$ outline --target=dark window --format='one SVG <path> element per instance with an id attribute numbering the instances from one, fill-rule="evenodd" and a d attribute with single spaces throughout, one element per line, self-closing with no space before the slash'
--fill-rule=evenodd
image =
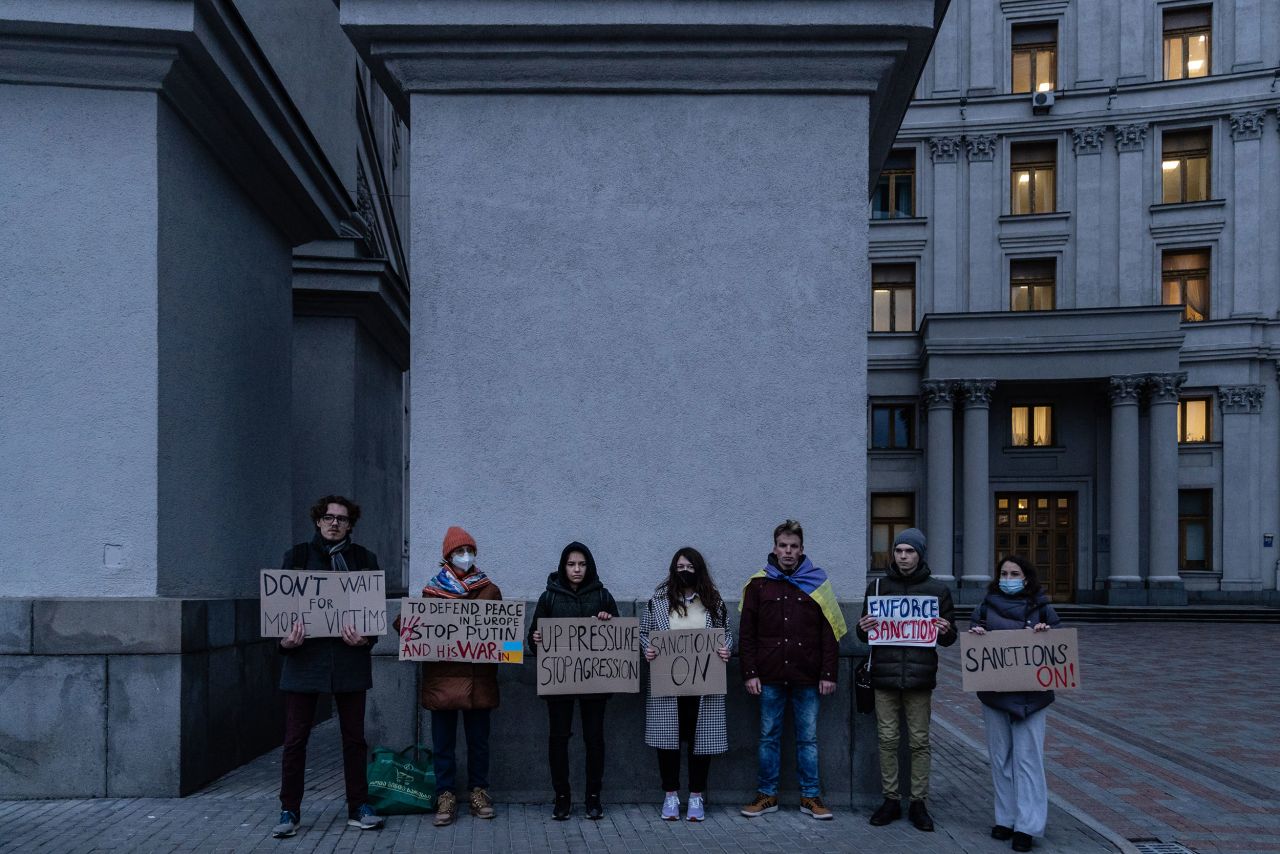
<path id="1" fill-rule="evenodd" d="M 1165 251 L 1162 255 L 1162 302 L 1166 305 L 1183 305 L 1183 322 L 1195 322 L 1209 319 L 1210 299 L 1209 261 L 1210 257 L 1208 248 L 1187 250 Z"/>
<path id="2" fill-rule="evenodd" d="M 906 218 L 915 216 L 915 151 L 910 149 L 894 149 L 881 172 L 873 202 L 872 215 L 874 219 Z"/>
<path id="3" fill-rule="evenodd" d="M 1211 6 L 1196 6 L 1167 9 L 1163 17 L 1163 76 L 1167 81 L 1207 76 L 1210 72 L 1211 50 Z"/>
<path id="4" fill-rule="evenodd" d="M 1036 311 L 1053 310 L 1055 306 L 1055 262 L 1051 259 L 1019 259 L 1010 261 L 1010 310 L 1015 311 Z"/>
<path id="5" fill-rule="evenodd" d="M 873 297 L 872 314 L 872 332 L 914 332 L 914 311 L 915 267 L 910 264 L 873 264 L 872 269 Z"/>
<path id="6" fill-rule="evenodd" d="M 1011 408 L 1011 444 L 1015 447 L 1044 447 L 1053 445 L 1053 409 L 1051 405 L 1018 405 Z"/>
<path id="7" fill-rule="evenodd" d="M 1011 63 L 1012 93 L 1022 93 L 1052 91 L 1056 84 L 1057 23 L 1050 22 L 1014 25 L 1011 34 Z"/>
<path id="8" fill-rule="evenodd" d="M 1056 144 L 1052 142 L 1015 143 L 1011 148 L 1011 213 L 1017 215 L 1051 212 L 1055 210 L 1055 186 Z"/>
<path id="9" fill-rule="evenodd" d="M 872 409 L 872 449 L 908 449 L 914 447 L 914 407 L 909 404 L 873 404 Z"/>
<path id="10" fill-rule="evenodd" d="M 871 494 L 871 534 L 872 570 L 885 570 L 889 568 L 892 558 L 892 545 L 898 534 L 915 525 L 914 506 L 914 495 L 910 493 L 903 494 Z"/>
<path id="11" fill-rule="evenodd" d="M 1182 444 L 1204 443 L 1211 441 L 1211 398 L 1184 398 L 1179 401 L 1178 418 L 1178 441 Z"/>
<path id="12" fill-rule="evenodd" d="M 1212 491 L 1203 489 L 1179 490 L 1179 569 L 1186 571 L 1202 571 L 1211 569 Z"/>
<path id="13" fill-rule="evenodd" d="M 1211 131 L 1207 128 L 1163 133 L 1162 140 L 1162 200 L 1164 204 L 1193 202 L 1207 200 L 1210 193 L 1210 161 Z"/>

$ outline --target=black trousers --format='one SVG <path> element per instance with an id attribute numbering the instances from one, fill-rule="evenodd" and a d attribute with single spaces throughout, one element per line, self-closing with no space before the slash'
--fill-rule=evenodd
<path id="1" fill-rule="evenodd" d="M 694 753 L 700 697 L 695 696 L 677 697 L 679 740 L 686 743 L 688 756 L 689 792 L 705 793 L 711 758 L 709 754 L 698 755 Z M 680 752 L 678 748 L 673 750 L 657 749 L 659 770 L 664 791 L 679 791 Z"/>
<path id="2" fill-rule="evenodd" d="M 546 700 L 549 716 L 548 762 L 551 772 L 553 788 L 557 796 L 568 796 L 570 792 L 568 745 L 571 737 L 575 698 L 551 698 Z M 581 697 L 576 699 L 580 712 L 582 732 L 586 755 L 585 779 L 587 796 L 601 794 L 605 760 L 604 718 L 607 699 L 603 697 Z"/>

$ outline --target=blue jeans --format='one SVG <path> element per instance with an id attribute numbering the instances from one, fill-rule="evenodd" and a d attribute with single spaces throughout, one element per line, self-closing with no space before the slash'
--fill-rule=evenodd
<path id="1" fill-rule="evenodd" d="M 468 789 L 478 788 L 488 789 L 490 715 L 491 709 L 476 710 L 432 710 L 431 715 L 433 758 L 437 792 L 450 791 L 455 793 L 457 722 L 461 713 L 466 740 Z"/>
<path id="2" fill-rule="evenodd" d="M 801 797 L 816 797 L 820 795 L 818 770 L 817 719 L 819 704 L 819 694 L 816 686 L 790 686 L 783 684 L 763 684 L 760 699 L 760 733 L 758 751 L 758 792 L 776 796 L 780 769 L 780 741 L 785 708 L 789 698 L 791 704 L 796 731 L 797 773 Z"/>

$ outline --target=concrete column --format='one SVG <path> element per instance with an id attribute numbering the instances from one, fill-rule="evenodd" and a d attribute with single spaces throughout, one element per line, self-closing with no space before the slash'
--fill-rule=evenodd
<path id="1" fill-rule="evenodd" d="M 965 141 L 968 158 L 968 214 L 959 222 L 967 237 L 967 259 L 958 266 L 962 275 L 967 275 L 967 281 L 961 282 L 962 311 L 998 311 L 1008 309 L 1008 291 L 1003 285 L 1004 279 L 998 267 L 998 260 L 1001 256 L 996 230 L 1000 213 L 999 189 L 1003 184 L 997 173 L 994 158 L 998 143 L 998 136 L 968 136 Z"/>
<path id="2" fill-rule="evenodd" d="M 1148 401 L 1148 457 L 1150 469 L 1148 480 L 1148 561 L 1147 572 L 1148 600 L 1150 604 L 1185 604 L 1186 598 L 1177 563 L 1178 465 L 1177 417 L 1179 390 L 1186 377 L 1185 373 L 1148 375 L 1146 386 Z"/>
<path id="3" fill-rule="evenodd" d="M 966 4 L 969 15 L 969 79 L 967 83 L 967 91 L 970 96 L 995 93 L 1002 78 L 998 65 L 1008 54 L 1002 49 L 1004 38 L 997 26 L 995 13 L 996 3 L 980 3 Z"/>
<path id="4" fill-rule="evenodd" d="M 1150 198 L 1147 188 L 1151 183 L 1150 175 L 1145 167 L 1144 147 L 1149 126 L 1145 124 L 1115 126 L 1115 142 L 1119 158 L 1118 177 L 1115 191 L 1118 197 L 1119 225 L 1119 252 L 1117 256 L 1117 281 L 1121 283 L 1122 300 L 1130 301 L 1134 298 L 1123 296 L 1129 283 L 1149 281 L 1147 274 L 1149 264 L 1148 251 L 1149 236 L 1146 223 L 1146 200 Z"/>
<path id="5" fill-rule="evenodd" d="M 933 72 L 933 97 L 953 95 L 962 91 L 962 64 L 961 47 L 969 41 L 963 37 L 963 27 L 962 16 L 966 6 L 962 4 L 954 4 L 949 8 L 940 28 L 930 56 L 930 62 Z"/>
<path id="6" fill-rule="evenodd" d="M 991 394 L 996 384 L 993 380 L 966 380 L 959 384 L 964 397 L 963 432 L 964 453 L 963 474 L 963 526 L 962 601 L 980 601 L 986 584 L 992 579 L 991 570 L 995 557 L 992 553 L 992 504 L 989 487 L 989 423 Z"/>
<path id="7" fill-rule="evenodd" d="M 1102 56 L 1102 48 L 1104 43 L 1103 6 L 1106 0 L 1077 0 L 1075 25 L 1076 63 L 1076 87 L 1087 87 L 1101 85 L 1105 74 Z M 1060 66 L 1059 73 L 1065 80 L 1064 70 Z"/>
<path id="8" fill-rule="evenodd" d="M 1218 526 L 1224 531 L 1222 543 L 1221 589 L 1226 593 L 1261 590 L 1264 570 L 1261 543 L 1262 536 L 1260 458 L 1261 414 L 1265 387 L 1261 385 L 1219 387 L 1218 396 L 1222 416 L 1221 435 L 1223 461 L 1222 520 L 1230 520 L 1230 535 L 1225 525 Z"/>
<path id="9" fill-rule="evenodd" d="M 961 279 L 960 236 L 963 222 L 968 217 L 967 206 L 960 190 L 960 184 L 958 155 L 961 145 L 960 137 L 936 137 L 928 140 L 933 169 L 933 210 L 934 226 L 932 232 L 935 247 L 934 252 L 932 294 L 934 311 L 940 313 L 960 311 L 966 297 Z"/>
<path id="10" fill-rule="evenodd" d="M 1231 262 L 1233 274 L 1211 282 L 1210 318 L 1222 318 L 1242 314 L 1258 314 L 1265 311 L 1264 292 L 1271 290 L 1271 282 L 1263 282 L 1260 253 L 1253 249 L 1263 244 L 1264 209 L 1263 192 L 1270 192 L 1270 182 L 1264 178 L 1262 159 L 1262 133 L 1265 111 L 1250 111 L 1230 115 L 1230 121 L 1233 155 L 1231 198 L 1235 239 Z M 1215 191 L 1214 196 L 1224 195 Z"/>
<path id="11" fill-rule="evenodd" d="M 1234 73 L 1253 70 L 1263 67 L 1262 35 L 1265 30 L 1263 19 L 1263 0 L 1234 0 L 1234 59 L 1230 71 Z M 1224 73 L 1225 70 L 1215 67 L 1213 73 Z"/>
<path id="12" fill-rule="evenodd" d="M 927 380 L 922 383 L 922 398 L 927 411 L 928 442 L 926 452 L 927 481 L 926 531 L 930 544 L 928 560 L 933 576 L 949 584 L 954 584 L 954 526 L 955 504 L 954 481 L 954 408 L 955 386 L 951 380 Z"/>
<path id="13" fill-rule="evenodd" d="M 1114 51 L 1120 58 L 1120 70 L 1118 80 L 1119 84 L 1144 82 L 1152 77 L 1149 64 L 1151 54 L 1147 44 L 1146 24 L 1149 13 L 1149 5 L 1141 3 L 1121 3 L 1120 8 L 1120 17 L 1119 26 L 1114 35 L 1116 42 Z"/>
<path id="14" fill-rule="evenodd" d="M 1072 146 L 1075 157 L 1074 207 L 1077 234 L 1101 235 L 1102 206 L 1105 202 L 1102 191 L 1102 163 L 1101 150 L 1106 127 L 1092 126 L 1072 130 Z M 1074 308 L 1102 307 L 1107 304 L 1102 289 L 1101 261 L 1103 253 L 1095 251 L 1078 251 L 1074 253 L 1075 265 L 1074 288 Z"/>
<path id="15" fill-rule="evenodd" d="M 1107 580 L 1108 600 L 1109 604 L 1138 604 L 1146 600 L 1141 591 L 1141 578 L 1139 566 L 1139 400 L 1144 378 L 1140 376 L 1115 376 L 1110 378 L 1111 423 L 1109 488 L 1110 494 L 1110 559 Z"/>

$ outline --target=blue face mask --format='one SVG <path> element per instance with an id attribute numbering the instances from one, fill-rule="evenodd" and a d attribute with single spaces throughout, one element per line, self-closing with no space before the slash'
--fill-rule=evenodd
<path id="1" fill-rule="evenodd" d="M 999 582 L 999 587 L 1002 592 L 1009 595 L 1015 595 L 1023 591 L 1024 585 L 1024 579 L 1001 579 Z"/>

